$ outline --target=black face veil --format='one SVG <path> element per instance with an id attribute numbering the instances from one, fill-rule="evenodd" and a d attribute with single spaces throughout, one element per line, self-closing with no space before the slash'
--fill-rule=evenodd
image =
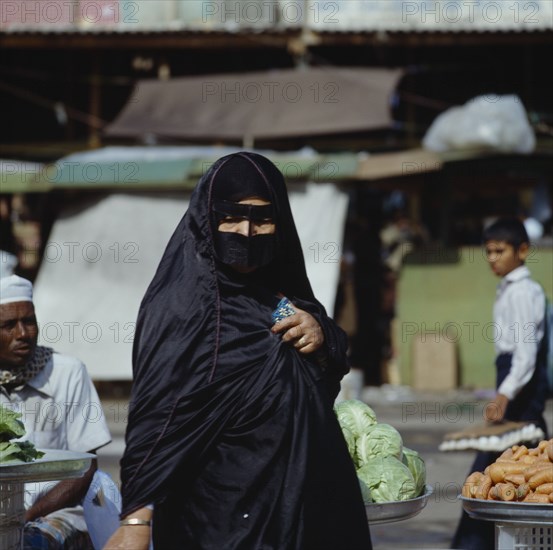
<path id="1" fill-rule="evenodd" d="M 347 370 L 345 335 L 329 318 L 312 293 L 282 174 L 268 159 L 253 153 L 239 153 L 220 158 L 202 178 L 191 196 L 189 208 L 170 239 L 156 273 L 140 305 L 133 350 L 133 386 L 121 472 L 124 516 L 152 502 L 160 516 L 154 517 L 154 538 L 164 548 L 180 548 L 201 537 L 204 548 L 271 548 L 300 550 L 321 547 L 318 539 L 307 545 L 309 535 L 328 539 L 332 535 L 320 528 L 320 518 L 331 513 L 328 524 L 343 523 L 335 548 L 358 548 L 347 543 L 347 536 L 369 539 L 357 479 L 332 409 L 332 398 L 321 386 L 324 376 L 320 368 L 308 361 L 270 332 L 271 299 L 282 293 L 317 319 L 323 329 L 330 368 L 338 381 Z M 270 202 L 270 211 L 247 210 L 247 216 L 270 216 L 277 228 L 272 248 L 255 272 L 244 275 L 233 270 L 218 243 L 217 219 L 246 195 L 260 197 Z M 247 544 L 242 537 L 255 536 L 251 528 L 228 523 L 246 518 L 276 538 L 268 547 L 261 539 Z M 242 495 L 236 506 L 247 504 L 251 490 L 256 500 L 238 519 L 228 512 L 228 496 Z M 182 526 L 180 539 L 162 540 L 165 522 Z M 266 494 L 254 487 L 250 469 L 266 480 Z M 203 525 L 203 513 L 210 515 L 213 526 L 194 531 L 196 525 Z M 232 531 L 235 541 L 216 542 L 217 535 Z M 236 468 L 251 452 L 254 458 L 249 468 Z M 337 506 L 325 512 L 326 498 L 336 499 Z M 322 484 L 314 477 L 325 476 L 329 484 Z M 313 528 L 298 526 L 298 517 Z M 228 451 L 220 453 L 221 439 Z M 223 493 L 213 488 L 229 485 Z M 276 508 L 267 518 L 267 506 Z M 219 510 L 210 503 L 221 501 Z M 245 425 L 248 431 L 238 435 Z M 286 495 L 278 495 L 287 486 Z"/>

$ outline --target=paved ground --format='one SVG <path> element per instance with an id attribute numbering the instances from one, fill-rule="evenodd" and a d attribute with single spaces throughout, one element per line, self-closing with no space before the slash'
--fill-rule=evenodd
<path id="1" fill-rule="evenodd" d="M 381 388 L 365 388 L 362 397 L 376 412 L 379 422 L 389 423 L 398 429 L 402 435 L 405 445 L 418 451 L 427 463 L 427 482 L 435 488 L 426 508 L 416 517 L 405 521 L 371 526 L 371 531 L 375 550 L 395 550 L 406 549 L 415 550 L 448 548 L 460 514 L 461 508 L 457 496 L 474 457 L 473 452 L 439 452 L 438 447 L 445 433 L 457 430 L 482 420 L 483 401 L 470 392 L 457 391 L 437 394 L 416 393 L 405 387 L 385 387 Z M 103 403 L 114 441 L 99 452 L 100 467 L 110 473 L 115 480 L 119 480 L 119 468 L 118 463 L 124 448 L 124 433 L 126 425 L 127 401 L 105 398 Z M 553 429 L 553 401 L 549 400 L 547 411 L 547 420 L 551 433 Z"/>

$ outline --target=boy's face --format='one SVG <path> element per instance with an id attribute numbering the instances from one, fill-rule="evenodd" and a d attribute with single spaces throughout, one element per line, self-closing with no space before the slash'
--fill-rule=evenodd
<path id="1" fill-rule="evenodd" d="M 499 277 L 503 277 L 518 267 L 522 266 L 528 254 L 528 243 L 521 244 L 517 251 L 514 246 L 504 241 L 497 241 L 491 240 L 486 242 L 485 247 L 486 253 L 486 257 L 494 274 Z"/>

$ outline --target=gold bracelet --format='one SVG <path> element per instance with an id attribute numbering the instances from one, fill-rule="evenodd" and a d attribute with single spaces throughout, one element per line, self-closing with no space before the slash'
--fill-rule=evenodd
<path id="1" fill-rule="evenodd" d="M 151 525 L 151 521 L 149 520 L 145 520 L 137 518 L 130 518 L 128 519 L 124 519 L 120 521 L 120 526 L 133 525 L 149 526 Z"/>

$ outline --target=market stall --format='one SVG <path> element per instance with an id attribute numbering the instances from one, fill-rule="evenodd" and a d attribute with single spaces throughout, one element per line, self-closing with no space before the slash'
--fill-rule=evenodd
<path id="1" fill-rule="evenodd" d="M 553 439 L 540 441 L 535 447 L 529 448 L 524 444 L 509 446 L 499 457 L 482 472 L 476 471 L 471 473 L 464 483 L 460 499 L 467 514 L 474 519 L 495 522 L 495 550 L 550 550 L 553 546 Z"/>

